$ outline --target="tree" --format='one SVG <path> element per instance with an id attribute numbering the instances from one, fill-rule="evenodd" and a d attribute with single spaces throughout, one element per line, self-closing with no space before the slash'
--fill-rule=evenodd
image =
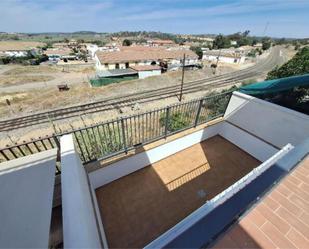
<path id="1" fill-rule="evenodd" d="M 231 43 L 230 44 L 230 40 L 229 38 L 224 36 L 221 34 L 219 34 L 215 39 L 213 43 L 213 47 L 216 49 L 226 48 L 230 47 Z"/>
<path id="2" fill-rule="evenodd" d="M 286 77 L 305 74 L 309 73 L 309 47 L 304 47 L 298 52 L 296 54 L 293 58 L 279 68 L 276 68 L 268 73 L 267 78 L 268 79 L 273 79 Z"/>
<path id="3" fill-rule="evenodd" d="M 202 51 L 201 47 L 191 46 L 190 49 L 191 50 L 197 54 L 198 55 L 198 59 L 202 59 L 203 55 L 203 51 Z"/>
<path id="4" fill-rule="evenodd" d="M 131 40 L 125 39 L 124 38 L 122 45 L 124 46 L 128 46 L 132 45 L 132 44 Z"/>
<path id="5" fill-rule="evenodd" d="M 307 97 L 309 94 L 309 86 L 302 86 L 300 87 L 295 87 L 289 90 L 274 93 L 266 94 L 261 97 L 277 104 L 308 114 L 309 114 L 309 106 Z M 276 68 L 268 73 L 267 78 L 268 80 L 274 79 L 293 76 L 305 74 L 309 74 L 309 47 L 305 47 L 297 52 L 295 56 L 290 60 L 286 63 L 281 66 Z"/>
<path id="6" fill-rule="evenodd" d="M 265 38 L 262 40 L 262 49 L 265 50 L 269 49 L 271 45 L 271 41 L 269 39 Z"/>

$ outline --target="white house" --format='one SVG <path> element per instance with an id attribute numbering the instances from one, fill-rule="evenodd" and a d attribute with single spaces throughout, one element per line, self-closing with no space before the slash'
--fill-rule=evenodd
<path id="1" fill-rule="evenodd" d="M 38 47 L 42 47 L 46 44 L 39 42 L 29 42 L 11 41 L 0 41 L 0 53 L 4 54 L 5 56 L 12 57 L 22 57 L 27 56 L 29 52 L 34 55 L 37 53 L 38 49 Z"/>
<path id="2" fill-rule="evenodd" d="M 98 51 L 95 53 L 96 69 L 99 70 L 106 70 L 125 69 L 134 66 L 155 65 L 159 65 L 167 69 L 172 66 L 180 65 L 183 59 L 184 53 L 186 56 L 186 64 L 198 64 L 198 57 L 193 51 L 189 50 L 170 50 L 160 47 L 133 46 L 128 47 L 120 47 L 118 51 L 110 51 L 106 52 L 102 51 Z"/>
<path id="3" fill-rule="evenodd" d="M 209 61 L 213 61 L 218 62 L 216 61 L 227 63 L 235 64 L 239 64 L 244 63 L 245 59 L 245 56 L 241 55 L 238 53 L 228 52 L 217 50 L 209 50 L 207 51 L 203 51 L 203 55 L 202 59 L 205 60 Z"/>
<path id="4" fill-rule="evenodd" d="M 138 75 L 139 79 L 143 79 L 152 76 L 161 75 L 161 67 L 157 66 L 148 65 L 140 66 L 136 65 L 138 66 L 131 66 L 131 70 L 132 69 L 138 72 Z"/>
<path id="5" fill-rule="evenodd" d="M 57 48 L 51 48 L 53 49 L 48 49 L 43 53 L 49 57 L 49 60 L 58 61 L 62 59 L 65 59 L 72 60 L 76 59 L 76 56 L 70 48 L 61 48 L 63 49 Z"/>
<path id="6" fill-rule="evenodd" d="M 231 39 L 230 44 L 233 46 L 237 45 L 237 41 L 232 40 Z"/>

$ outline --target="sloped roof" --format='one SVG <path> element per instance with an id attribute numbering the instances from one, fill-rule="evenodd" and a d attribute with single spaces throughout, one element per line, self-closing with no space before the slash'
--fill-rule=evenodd
<path id="1" fill-rule="evenodd" d="M 198 57 L 193 51 L 189 50 L 169 50 L 161 48 L 154 48 L 139 46 L 133 47 L 120 47 L 120 51 L 115 51 L 107 52 L 99 51 L 95 53 L 102 64 L 107 63 L 119 63 L 150 60 L 178 59 L 182 59 L 184 54 L 186 54 L 187 58 L 193 59 L 197 59 Z"/>

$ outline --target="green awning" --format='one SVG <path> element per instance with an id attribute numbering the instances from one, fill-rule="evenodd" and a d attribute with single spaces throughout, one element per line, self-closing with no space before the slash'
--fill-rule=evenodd
<path id="1" fill-rule="evenodd" d="M 309 74 L 303 74 L 305 75 L 295 76 L 289 77 L 271 80 L 260 82 L 259 82 L 241 87 L 240 90 L 243 93 L 251 95 L 262 94 L 278 92 L 287 90 L 291 89 L 295 87 L 304 86 L 309 86 Z"/>

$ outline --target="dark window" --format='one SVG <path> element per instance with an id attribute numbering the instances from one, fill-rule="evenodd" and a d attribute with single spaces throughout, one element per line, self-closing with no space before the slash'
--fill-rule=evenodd
<path id="1" fill-rule="evenodd" d="M 120 64 L 116 63 L 115 68 L 118 69 L 119 69 L 119 65 Z"/>
<path id="2" fill-rule="evenodd" d="M 128 68 L 129 68 L 129 63 L 127 63 L 129 62 L 125 63 L 125 67 Z"/>
<path id="3" fill-rule="evenodd" d="M 106 66 L 104 67 L 108 67 L 108 63 L 103 64 Z"/>

